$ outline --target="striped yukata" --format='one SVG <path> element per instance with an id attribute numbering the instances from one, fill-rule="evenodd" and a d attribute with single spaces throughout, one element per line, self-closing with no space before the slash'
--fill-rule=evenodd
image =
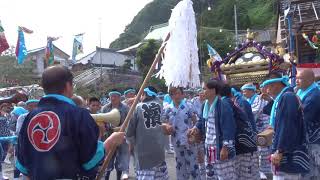
<path id="1" fill-rule="evenodd" d="M 273 175 L 273 180 L 302 180 L 302 178 L 300 174 L 291 174 L 282 172 L 278 172 L 277 175 Z"/>
<path id="2" fill-rule="evenodd" d="M 216 137 L 215 120 L 215 116 L 214 118 L 215 111 L 209 112 L 208 119 L 206 123 L 206 137 L 205 141 L 206 157 L 205 161 L 206 167 L 206 173 L 207 180 L 231 180 L 236 179 L 235 166 L 235 159 L 231 159 L 224 161 L 217 160 L 216 143 Z"/>
<path id="3" fill-rule="evenodd" d="M 271 171 L 271 167 L 270 158 L 269 158 L 271 154 L 271 148 L 269 147 L 259 147 L 258 145 L 259 161 L 259 168 L 260 172 L 263 172 L 265 174 L 269 174 L 273 173 Z"/>
<path id="4" fill-rule="evenodd" d="M 251 153 L 241 154 L 236 156 L 236 165 L 237 179 L 240 180 L 258 180 L 260 179 L 259 170 L 259 162 L 258 152 L 253 152 Z"/>
<path id="5" fill-rule="evenodd" d="M 137 170 L 136 173 L 136 179 L 139 180 L 169 180 L 168 172 L 166 163 L 164 162 L 158 166 L 151 168 L 153 169 L 147 170 Z"/>
<path id="6" fill-rule="evenodd" d="M 271 154 L 271 147 L 264 147 L 258 146 L 259 160 L 259 170 L 265 174 L 271 174 L 271 164 L 269 158 Z M 263 115 L 260 115 L 261 121 L 265 123 L 259 125 L 259 127 L 257 123 L 258 134 L 259 133 L 260 133 L 268 127 L 269 123 L 268 124 L 269 116 L 265 114 L 261 114 Z"/>
<path id="7" fill-rule="evenodd" d="M 257 96 L 251 105 L 254 116 L 256 121 L 256 125 L 258 133 L 260 133 L 264 131 L 269 125 L 269 120 L 270 116 L 266 114 L 263 113 L 263 109 L 267 104 L 267 102 L 260 98 L 262 97 L 258 96 Z M 259 171 L 265 174 L 271 174 L 271 164 L 269 160 L 269 156 L 271 155 L 271 147 L 262 147 L 258 146 L 259 164 Z"/>
<path id="8" fill-rule="evenodd" d="M 203 141 L 197 145 L 198 147 L 198 159 L 200 174 L 201 177 L 199 178 L 202 180 L 206 180 L 206 170 L 204 161 L 205 149 L 205 145 Z M 193 106 L 197 113 L 197 114 L 199 118 L 202 114 L 202 107 L 204 103 L 204 101 L 201 101 L 199 97 L 196 97 L 192 99 L 192 102 Z M 202 160 L 199 160 L 200 159 Z"/>
<path id="9" fill-rule="evenodd" d="M 250 103 L 240 96 L 238 96 L 233 103 L 234 103 L 234 114 L 236 121 L 238 125 L 237 127 L 236 148 L 237 153 L 236 158 L 236 169 L 237 179 L 242 180 L 260 180 L 259 169 L 259 164 L 257 148 L 256 143 L 256 124 Z M 254 99 L 258 99 L 257 97 Z"/>
<path id="10" fill-rule="evenodd" d="M 310 173 L 307 174 L 303 176 L 303 179 L 309 180 L 320 180 L 320 145 L 318 144 L 309 144 L 309 148 L 310 162 Z"/>

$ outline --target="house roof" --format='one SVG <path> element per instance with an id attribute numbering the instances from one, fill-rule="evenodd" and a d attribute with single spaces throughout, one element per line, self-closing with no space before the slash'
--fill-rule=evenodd
<path id="1" fill-rule="evenodd" d="M 167 33 L 168 35 L 169 30 L 168 23 L 163 23 L 165 24 L 154 25 L 156 26 L 151 26 L 148 34 L 144 39 L 146 40 L 151 39 L 160 40 L 164 40 L 164 38 L 166 38 Z"/>
<path id="2" fill-rule="evenodd" d="M 280 0 L 279 3 L 278 15 L 283 19 L 285 16 L 285 11 L 289 9 L 288 14 L 287 16 L 291 15 L 292 22 L 291 29 L 299 31 L 303 30 L 303 32 L 310 31 L 314 31 L 315 29 L 319 29 L 320 25 L 320 21 L 318 17 L 318 11 L 317 11 L 320 7 L 320 1 L 318 0 L 290 0 L 292 1 L 284 0 Z M 284 29 L 288 29 L 288 25 L 286 22 L 284 26 L 283 22 L 281 26 L 283 30 Z M 289 34 L 285 31 L 283 31 L 284 34 Z"/>
<path id="3" fill-rule="evenodd" d="M 94 51 L 90 53 L 80 59 L 76 61 L 76 64 L 81 64 L 79 63 L 83 64 L 87 64 L 89 62 L 87 61 L 91 59 L 95 56 L 96 52 L 97 51 Z"/>
<path id="4" fill-rule="evenodd" d="M 144 42 L 144 41 L 152 39 L 159 40 L 164 40 L 164 39 L 168 33 L 169 29 L 168 28 L 168 23 L 162 23 L 164 24 L 155 25 L 150 27 L 149 32 L 146 36 L 142 41 L 127 48 L 116 51 L 120 53 L 125 53 L 127 54 L 129 52 L 134 51 L 141 46 Z"/>
<path id="5" fill-rule="evenodd" d="M 256 42 L 262 43 L 267 42 L 271 42 L 274 37 L 275 39 L 274 35 L 275 36 L 272 30 L 263 30 L 261 31 L 254 31 L 257 33 L 255 39 Z M 240 34 L 239 37 L 238 36 L 240 42 L 245 42 L 247 39 L 247 33 L 243 34 Z"/>
<path id="6" fill-rule="evenodd" d="M 126 53 L 122 52 L 118 52 L 117 50 L 108 48 L 104 48 L 96 47 L 96 50 L 88 54 L 82 58 L 78 60 L 77 60 L 76 64 L 80 64 L 79 63 L 83 64 L 87 64 L 89 60 L 93 59 L 97 52 L 101 51 L 102 52 L 108 52 L 110 53 L 126 56 L 128 57 L 131 56 Z"/>
<path id="7" fill-rule="evenodd" d="M 126 55 L 127 57 L 127 54 L 125 53 L 120 52 L 115 49 L 108 48 L 104 48 L 96 47 L 96 51 L 100 51 L 99 50 L 106 52 L 118 53 L 119 54 Z"/>
<path id="8" fill-rule="evenodd" d="M 28 55 L 31 56 L 34 54 L 35 54 L 41 51 L 45 51 L 46 47 L 47 46 L 43 47 L 42 47 L 34 49 L 28 51 Z M 70 57 L 70 55 L 69 55 L 59 48 L 57 46 L 53 45 L 54 49 L 55 49 L 59 51 L 64 55 L 67 57 L 68 60 Z"/>
<path id="9" fill-rule="evenodd" d="M 140 43 L 138 43 L 127 48 L 117 51 L 117 52 L 122 53 L 130 52 L 131 51 L 135 51 L 138 47 L 139 49 L 140 45 L 142 45 L 141 41 Z"/>

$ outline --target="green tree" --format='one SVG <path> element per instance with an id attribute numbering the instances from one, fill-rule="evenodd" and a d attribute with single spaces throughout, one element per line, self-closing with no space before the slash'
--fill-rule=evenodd
<path id="1" fill-rule="evenodd" d="M 194 10 L 196 14 L 197 23 L 199 30 L 201 26 L 210 27 L 216 27 L 234 30 L 234 13 L 233 9 L 235 3 L 237 6 L 238 28 L 241 30 L 246 30 L 247 28 L 254 29 L 260 29 L 269 28 L 276 24 L 277 10 L 277 1 L 275 0 L 223 0 L 193 0 Z M 120 37 L 110 44 L 110 48 L 119 49 L 126 48 L 143 40 L 148 31 L 150 26 L 168 22 L 173 8 L 180 0 L 154 0 L 143 8 L 134 18 L 130 24 L 126 26 L 124 33 L 119 36 Z M 208 1 L 213 9 L 208 12 Z"/>
<path id="2" fill-rule="evenodd" d="M 137 51 L 137 65 L 140 72 L 142 72 L 144 78 L 145 78 L 147 74 L 160 47 L 160 42 L 159 42 L 155 40 L 148 40 L 147 42 L 140 47 Z M 149 82 L 149 84 L 155 87 L 159 90 L 162 91 L 166 91 L 165 81 L 163 79 L 159 79 L 154 77 L 152 77 Z"/>
<path id="3" fill-rule="evenodd" d="M 218 52 L 222 58 L 226 56 L 226 55 L 234 49 L 235 45 L 234 37 L 234 33 L 230 32 L 223 32 L 225 31 L 220 32 L 219 29 L 209 29 L 202 28 L 199 32 L 199 41 L 198 45 L 200 50 L 199 53 L 200 60 L 202 60 L 201 64 L 206 64 L 206 62 L 209 58 L 207 47 L 207 43 L 211 45 Z"/>
<path id="4" fill-rule="evenodd" d="M 154 0 L 148 4 L 135 16 L 130 24 L 125 27 L 124 33 L 121 34 L 118 39 L 117 39 L 110 44 L 110 48 L 117 49 L 123 49 L 138 43 L 143 39 L 148 32 L 151 26 L 161 24 L 167 22 L 170 17 L 171 13 L 171 11 L 178 1 L 176 0 Z"/>
<path id="5" fill-rule="evenodd" d="M 15 57 L 10 55 L 3 55 L 5 56 L 0 56 L 0 70 L 1 74 L 0 81 L 0 87 L 4 87 L 13 86 L 12 84 L 7 84 L 2 80 L 12 81 L 20 85 L 29 85 L 34 83 L 37 79 L 36 74 L 33 72 L 35 67 L 34 62 L 30 61 L 25 61 L 24 64 L 20 65 L 17 64 L 17 61 Z"/>
<path id="6" fill-rule="evenodd" d="M 125 70 L 131 70 L 131 69 L 133 66 L 133 64 L 132 64 L 130 59 L 126 59 L 128 60 L 125 60 L 125 62 L 122 66 L 122 69 Z"/>
<path id="7" fill-rule="evenodd" d="M 158 50 L 160 47 L 160 43 L 155 40 L 149 40 L 141 46 L 137 51 L 137 65 L 140 72 L 142 72 L 143 76 L 145 77 L 151 65 L 152 64 L 156 54 L 157 54 Z"/>

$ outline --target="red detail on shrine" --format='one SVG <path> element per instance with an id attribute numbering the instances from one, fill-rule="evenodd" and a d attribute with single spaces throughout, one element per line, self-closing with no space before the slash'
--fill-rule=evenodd
<path id="1" fill-rule="evenodd" d="M 297 67 L 300 68 L 320 68 L 320 63 L 305 63 L 301 64 L 298 64 Z"/>

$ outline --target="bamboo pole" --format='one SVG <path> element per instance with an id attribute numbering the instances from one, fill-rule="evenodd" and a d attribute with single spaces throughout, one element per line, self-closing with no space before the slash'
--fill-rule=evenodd
<path id="1" fill-rule="evenodd" d="M 144 89 L 151 78 L 153 72 L 156 66 L 160 60 L 161 59 L 161 55 L 163 52 L 167 42 L 170 37 L 170 34 L 168 34 L 166 38 L 162 44 L 151 66 L 142 84 L 134 101 L 129 111 L 123 124 L 121 125 L 120 132 L 124 132 L 128 125 L 131 119 L 133 113 L 139 101 Z M 108 152 L 107 156 L 104 161 L 102 166 L 99 171 L 98 175 L 96 178 L 96 180 L 100 180 L 102 178 L 103 174 L 109 163 L 116 149 L 116 147 L 112 147 Z"/>

